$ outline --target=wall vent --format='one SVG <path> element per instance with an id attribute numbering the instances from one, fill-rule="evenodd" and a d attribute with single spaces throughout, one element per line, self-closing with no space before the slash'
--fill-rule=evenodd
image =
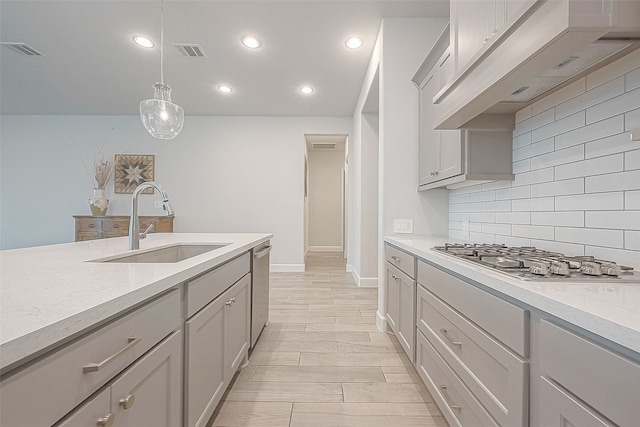
<path id="1" fill-rule="evenodd" d="M 207 57 L 200 45 L 196 44 L 185 44 L 175 43 L 171 44 L 184 56 L 191 57 Z"/>
<path id="2" fill-rule="evenodd" d="M 336 144 L 334 143 L 312 143 L 312 148 L 315 150 L 335 150 L 336 148 Z"/>
<path id="3" fill-rule="evenodd" d="M 25 56 L 35 56 L 44 57 L 45 55 L 33 48 L 24 43 L 2 42 L 0 44 L 5 45 L 13 50 L 18 53 Z"/>

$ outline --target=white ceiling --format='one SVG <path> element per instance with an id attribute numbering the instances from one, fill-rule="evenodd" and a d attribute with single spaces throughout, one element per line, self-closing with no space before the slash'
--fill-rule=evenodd
<path id="1" fill-rule="evenodd" d="M 307 116 L 352 116 L 380 25 L 383 17 L 447 17 L 449 10 L 449 0 L 337 1 L 333 0 L 245 1 L 203 1 L 167 0 L 165 7 L 165 82 L 173 88 L 173 101 L 182 106 L 186 115 Z M 0 47 L 0 113 L 5 114 L 102 115 L 137 115 L 139 102 L 153 95 L 152 84 L 159 80 L 160 1 L 87 0 L 83 1 L 15 1 L 1 0 L 0 5 L 0 42 L 24 42 L 47 57 L 23 57 L 6 46 Z M 194 43 L 202 47 L 208 58 L 182 57 L 170 43 Z M 240 37 L 247 34 L 256 35 L 264 43 L 259 50 L 248 50 L 241 45 Z M 132 35 L 148 35 L 156 41 L 155 49 L 143 49 L 132 43 Z M 364 46 L 356 51 L 344 48 L 345 38 L 354 34 L 364 38 Z M 222 95 L 214 88 L 223 83 L 235 88 L 231 95 Z M 302 84 L 315 87 L 315 94 L 303 96 L 297 91 Z"/>

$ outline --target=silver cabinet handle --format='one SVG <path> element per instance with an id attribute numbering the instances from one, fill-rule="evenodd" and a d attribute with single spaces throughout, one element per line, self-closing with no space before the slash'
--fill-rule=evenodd
<path id="1" fill-rule="evenodd" d="M 96 425 L 99 427 L 110 427 L 113 425 L 115 417 L 113 413 L 109 413 L 102 417 L 97 420 Z"/>
<path id="2" fill-rule="evenodd" d="M 443 336 L 452 344 L 459 347 L 462 347 L 462 342 L 453 340 L 449 335 L 447 329 L 443 328 L 441 328 L 440 331 Z"/>
<path id="3" fill-rule="evenodd" d="M 443 398 L 444 399 L 446 404 L 452 409 L 457 410 L 462 410 L 462 407 L 453 403 L 448 395 L 447 391 L 447 387 L 444 385 L 440 385 L 439 388 L 441 390 Z"/>
<path id="4" fill-rule="evenodd" d="M 267 246 L 258 252 L 254 253 L 253 255 L 254 259 L 257 259 L 262 257 L 268 254 L 271 250 L 271 245 Z"/>
<path id="5" fill-rule="evenodd" d="M 400 279 L 400 277 L 392 273 L 392 278 L 396 280 Z"/>
<path id="6" fill-rule="evenodd" d="M 122 408 L 126 410 L 131 408 L 135 402 L 135 395 L 131 394 L 119 400 L 119 403 Z"/>
<path id="7" fill-rule="evenodd" d="M 83 367 L 83 373 L 89 373 L 98 371 L 107 365 L 127 351 L 141 341 L 141 337 L 129 337 L 127 345 L 116 353 L 101 362 L 97 363 L 90 363 L 84 366 Z"/>
<path id="8" fill-rule="evenodd" d="M 391 256 L 392 259 L 397 262 L 400 262 L 400 258 L 397 256 Z"/>
<path id="9" fill-rule="evenodd" d="M 225 305 L 230 306 L 234 303 L 236 302 L 236 297 L 234 297 L 229 300 L 225 302 Z"/>

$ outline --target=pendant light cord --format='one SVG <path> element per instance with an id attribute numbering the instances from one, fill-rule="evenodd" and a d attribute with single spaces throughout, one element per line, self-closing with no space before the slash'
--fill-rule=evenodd
<path id="1" fill-rule="evenodd" d="M 160 53 L 161 57 L 161 77 L 160 81 L 163 85 L 164 84 L 163 71 L 164 58 L 163 57 L 164 31 L 164 0 L 161 0 L 161 37 L 160 35 L 161 41 L 160 39 L 161 47 L 160 45 L 161 51 Z"/>

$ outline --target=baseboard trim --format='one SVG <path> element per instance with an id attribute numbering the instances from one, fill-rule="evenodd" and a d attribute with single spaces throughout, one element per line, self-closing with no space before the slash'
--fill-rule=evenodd
<path id="1" fill-rule="evenodd" d="M 307 252 L 343 252 L 343 248 L 340 246 L 308 246 L 307 248 Z"/>
<path id="2" fill-rule="evenodd" d="M 361 278 L 353 267 L 354 266 L 347 265 L 347 272 L 351 272 L 352 275 L 358 287 L 374 288 L 378 286 L 378 278 Z"/>
<path id="3" fill-rule="evenodd" d="M 270 272 L 305 272 L 305 264 L 271 264 L 270 267 Z"/>
<path id="4" fill-rule="evenodd" d="M 384 316 L 378 311 L 376 311 L 376 325 L 378 329 L 382 332 L 386 332 L 387 328 L 386 316 Z"/>

